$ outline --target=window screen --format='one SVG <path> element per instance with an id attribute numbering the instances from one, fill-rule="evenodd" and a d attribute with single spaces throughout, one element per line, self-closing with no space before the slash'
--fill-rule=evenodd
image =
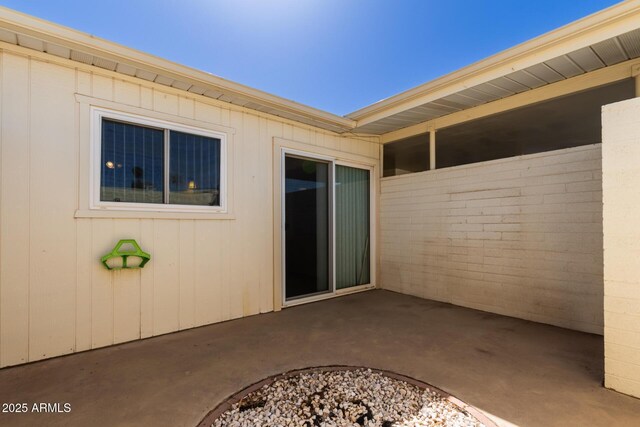
<path id="1" fill-rule="evenodd" d="M 219 205 L 220 181 L 220 139 L 174 131 L 170 131 L 170 187 L 169 200 L 171 204 L 194 205 L 208 205 L 215 206 Z"/>
<path id="2" fill-rule="evenodd" d="M 102 123 L 101 174 L 100 201 L 143 203 L 163 203 L 164 179 L 164 134 L 163 130 L 103 119 Z"/>
<path id="3" fill-rule="evenodd" d="M 162 129 L 114 120 L 102 116 L 101 129 L 101 152 L 100 201 L 107 202 L 165 204 L 180 205 L 221 206 L 221 139 L 168 129 Z M 168 192 L 165 186 L 165 180 L 168 184 Z"/>

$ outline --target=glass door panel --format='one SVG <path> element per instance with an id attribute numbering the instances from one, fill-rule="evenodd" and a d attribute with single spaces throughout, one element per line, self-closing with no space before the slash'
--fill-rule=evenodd
<path id="1" fill-rule="evenodd" d="M 370 283 L 370 170 L 339 165 L 335 165 L 335 267 L 336 290 Z"/>
<path id="2" fill-rule="evenodd" d="M 284 207 L 285 279 L 285 296 L 287 300 L 295 298 L 304 297 L 332 291 L 330 255 L 331 255 L 331 220 L 331 163 L 323 161 L 289 155 L 285 155 Z"/>

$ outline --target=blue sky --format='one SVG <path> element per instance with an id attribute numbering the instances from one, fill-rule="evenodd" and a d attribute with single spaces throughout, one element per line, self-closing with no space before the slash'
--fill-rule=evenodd
<path id="1" fill-rule="evenodd" d="M 65 0 L 26 1 L 4 0 L 2 5 L 85 32 L 336 114 L 345 114 L 430 80 L 617 3 L 605 0 L 483 0 L 132 0 L 91 1 Z"/>

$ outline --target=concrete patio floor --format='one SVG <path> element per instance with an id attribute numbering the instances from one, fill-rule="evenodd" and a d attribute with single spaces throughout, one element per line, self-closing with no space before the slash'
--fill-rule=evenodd
<path id="1" fill-rule="evenodd" d="M 69 402 L 72 412 L 56 414 L 0 414 L 0 426 L 194 426 L 215 406 L 229 395 L 265 377 L 293 369 L 324 365 L 358 365 L 394 371 L 429 383 L 480 409 L 501 425 L 544 426 L 638 426 L 640 421 L 640 400 L 602 388 L 603 354 L 602 337 L 377 290 L 287 309 L 281 312 L 265 314 L 22 366 L 0 370 L 0 403 Z"/>

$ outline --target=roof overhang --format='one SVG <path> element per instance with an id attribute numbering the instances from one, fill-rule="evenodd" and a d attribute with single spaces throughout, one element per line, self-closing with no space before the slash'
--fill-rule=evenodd
<path id="1" fill-rule="evenodd" d="M 384 134 L 493 101 L 587 73 L 632 59 L 640 57 L 640 1 L 628 1 L 611 7 L 444 76 L 354 112 L 345 116 L 356 121 L 355 132 Z"/>
<path id="2" fill-rule="evenodd" d="M 298 103 L 185 66 L 77 31 L 2 7 L 0 7 L 0 41 L 25 47 L 75 61 L 91 65 L 212 98 L 337 132 L 350 131 L 356 123 L 352 120 Z"/>
<path id="3" fill-rule="evenodd" d="M 354 112 L 343 117 L 295 102 L 188 67 L 9 9 L 0 7 L 0 42 L 9 43 L 170 87 L 303 123 L 334 132 L 382 135 L 558 82 L 640 57 L 640 0 L 632 0 L 618 4 L 454 72 Z"/>

